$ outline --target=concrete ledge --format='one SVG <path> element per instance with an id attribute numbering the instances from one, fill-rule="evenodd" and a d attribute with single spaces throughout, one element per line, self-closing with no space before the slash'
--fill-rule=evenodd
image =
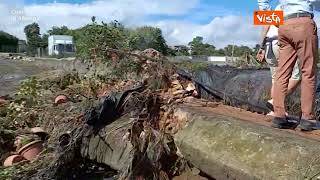
<path id="1" fill-rule="evenodd" d="M 175 142 L 181 153 L 184 157 L 197 167 L 209 175 L 217 179 L 242 179 L 246 180 L 251 179 L 289 179 L 287 180 L 316 179 L 320 174 L 320 142 L 316 140 L 307 138 L 289 132 L 274 129 L 261 125 L 224 115 L 220 115 L 209 111 L 201 111 L 194 107 L 184 105 L 176 109 L 175 116 L 181 120 L 186 122 L 186 126 L 175 135 Z"/>

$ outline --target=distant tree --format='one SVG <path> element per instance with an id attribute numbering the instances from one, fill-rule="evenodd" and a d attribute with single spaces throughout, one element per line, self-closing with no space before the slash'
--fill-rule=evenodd
<path id="1" fill-rule="evenodd" d="M 49 31 L 48 29 L 48 34 L 51 35 L 69 35 L 70 33 L 70 29 L 66 26 L 56 27 L 58 26 L 53 26 Z"/>
<path id="2" fill-rule="evenodd" d="M 212 44 L 203 43 L 203 37 L 197 36 L 188 44 L 191 48 L 191 55 L 203 55 L 210 56 L 215 55 L 215 46 L 211 45 Z"/>
<path id="3" fill-rule="evenodd" d="M 49 47 L 48 46 L 48 39 L 49 35 L 47 34 L 43 34 L 41 38 L 41 42 L 39 46 L 43 48 Z"/>
<path id="4" fill-rule="evenodd" d="M 0 46 L 1 44 L 4 45 L 17 45 L 18 41 L 18 37 L 17 39 L 16 37 L 9 34 L 3 31 L 0 31 Z"/>
<path id="5" fill-rule="evenodd" d="M 231 45 L 227 45 L 224 49 L 225 53 L 227 56 L 231 56 L 233 55 L 234 57 L 238 57 L 243 56 L 247 54 L 248 54 L 252 55 L 254 51 L 249 47 L 247 46 L 243 46 Z"/>
<path id="6" fill-rule="evenodd" d="M 153 27 L 149 27 L 147 26 L 145 27 L 141 27 L 136 29 L 130 33 L 128 43 L 130 49 L 135 50 L 144 50 L 150 48 L 152 48 L 157 50 L 165 55 L 169 54 L 168 53 L 168 47 L 162 33 L 161 29 Z"/>
<path id="7" fill-rule="evenodd" d="M 224 49 L 219 49 L 215 51 L 214 55 L 217 56 L 225 56 L 226 55 Z"/>
<path id="8" fill-rule="evenodd" d="M 177 56 L 189 56 L 190 55 L 189 50 L 190 49 L 186 46 L 178 46 L 176 49 L 177 53 L 176 51 Z"/>
<path id="9" fill-rule="evenodd" d="M 3 31 L 0 31 L 0 51 L 8 51 L 3 47 L 6 46 L 11 46 L 16 47 L 18 44 L 18 38 L 16 38 L 16 37 L 9 34 Z"/>
<path id="10" fill-rule="evenodd" d="M 40 29 L 39 25 L 37 23 L 33 23 L 26 26 L 25 25 L 24 32 L 25 33 L 27 40 L 27 51 L 28 55 L 34 56 L 36 53 L 38 47 L 40 47 L 41 42 Z"/>
<path id="11" fill-rule="evenodd" d="M 227 45 L 224 49 L 225 54 L 227 55 L 225 56 L 230 56 L 230 58 L 233 54 L 234 48 L 236 46 L 231 45 Z"/>

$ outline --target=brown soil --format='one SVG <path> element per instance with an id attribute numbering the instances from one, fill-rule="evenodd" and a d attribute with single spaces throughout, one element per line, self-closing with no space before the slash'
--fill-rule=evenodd
<path id="1" fill-rule="evenodd" d="M 232 117 L 245 121 L 247 121 L 265 126 L 272 128 L 271 125 L 272 117 L 266 116 L 262 114 L 254 113 L 246 111 L 242 109 L 232 107 L 220 104 L 215 107 L 206 107 L 201 103 L 196 102 L 194 103 L 188 103 L 184 106 L 192 107 L 195 110 L 202 113 L 206 113 L 208 115 L 212 114 L 213 116 L 216 114 Z M 311 138 L 320 141 L 320 130 L 309 132 L 303 132 L 298 129 L 292 130 L 280 130 L 279 128 L 279 131 L 286 131 L 289 133 L 293 133 L 307 138 Z"/>

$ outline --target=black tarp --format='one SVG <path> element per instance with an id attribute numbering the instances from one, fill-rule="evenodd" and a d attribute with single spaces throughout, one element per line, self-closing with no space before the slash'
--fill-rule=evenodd
<path id="1" fill-rule="evenodd" d="M 183 70 L 179 70 L 179 74 L 193 81 L 196 85 L 201 98 L 210 100 L 215 99 L 223 100 L 227 104 L 236 107 L 238 107 L 255 112 L 262 113 L 266 113 L 269 111 L 265 104 L 266 101 L 270 99 L 271 77 L 269 69 L 240 69 L 228 66 L 219 66 L 213 65 L 203 69 L 190 73 Z M 291 96 L 287 97 L 287 109 L 290 114 L 296 115 L 300 115 L 300 87 Z M 316 111 L 320 111 L 320 106 L 317 99 L 320 97 L 320 87 L 318 82 L 316 102 Z"/>

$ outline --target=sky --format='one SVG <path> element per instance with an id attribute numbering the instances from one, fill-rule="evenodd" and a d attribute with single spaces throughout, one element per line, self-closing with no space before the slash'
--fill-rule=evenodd
<path id="1" fill-rule="evenodd" d="M 158 27 L 162 29 L 164 37 L 169 45 L 185 45 L 189 42 L 196 36 L 202 36 L 205 42 L 210 43 L 220 48 L 230 44 L 253 46 L 259 42 L 259 36 L 261 28 L 253 25 L 252 15 L 253 11 L 257 9 L 257 0 L 0 0 L 0 29 L 10 33 L 24 40 L 25 38 L 23 31 L 24 26 L 33 22 L 37 22 L 40 26 L 42 34 L 53 26 L 60 26 L 65 25 L 71 28 L 77 28 L 91 22 L 91 16 L 96 16 L 97 22 L 102 21 L 107 22 L 113 20 L 118 20 L 128 27 L 133 28 L 138 26 L 149 25 Z"/>

